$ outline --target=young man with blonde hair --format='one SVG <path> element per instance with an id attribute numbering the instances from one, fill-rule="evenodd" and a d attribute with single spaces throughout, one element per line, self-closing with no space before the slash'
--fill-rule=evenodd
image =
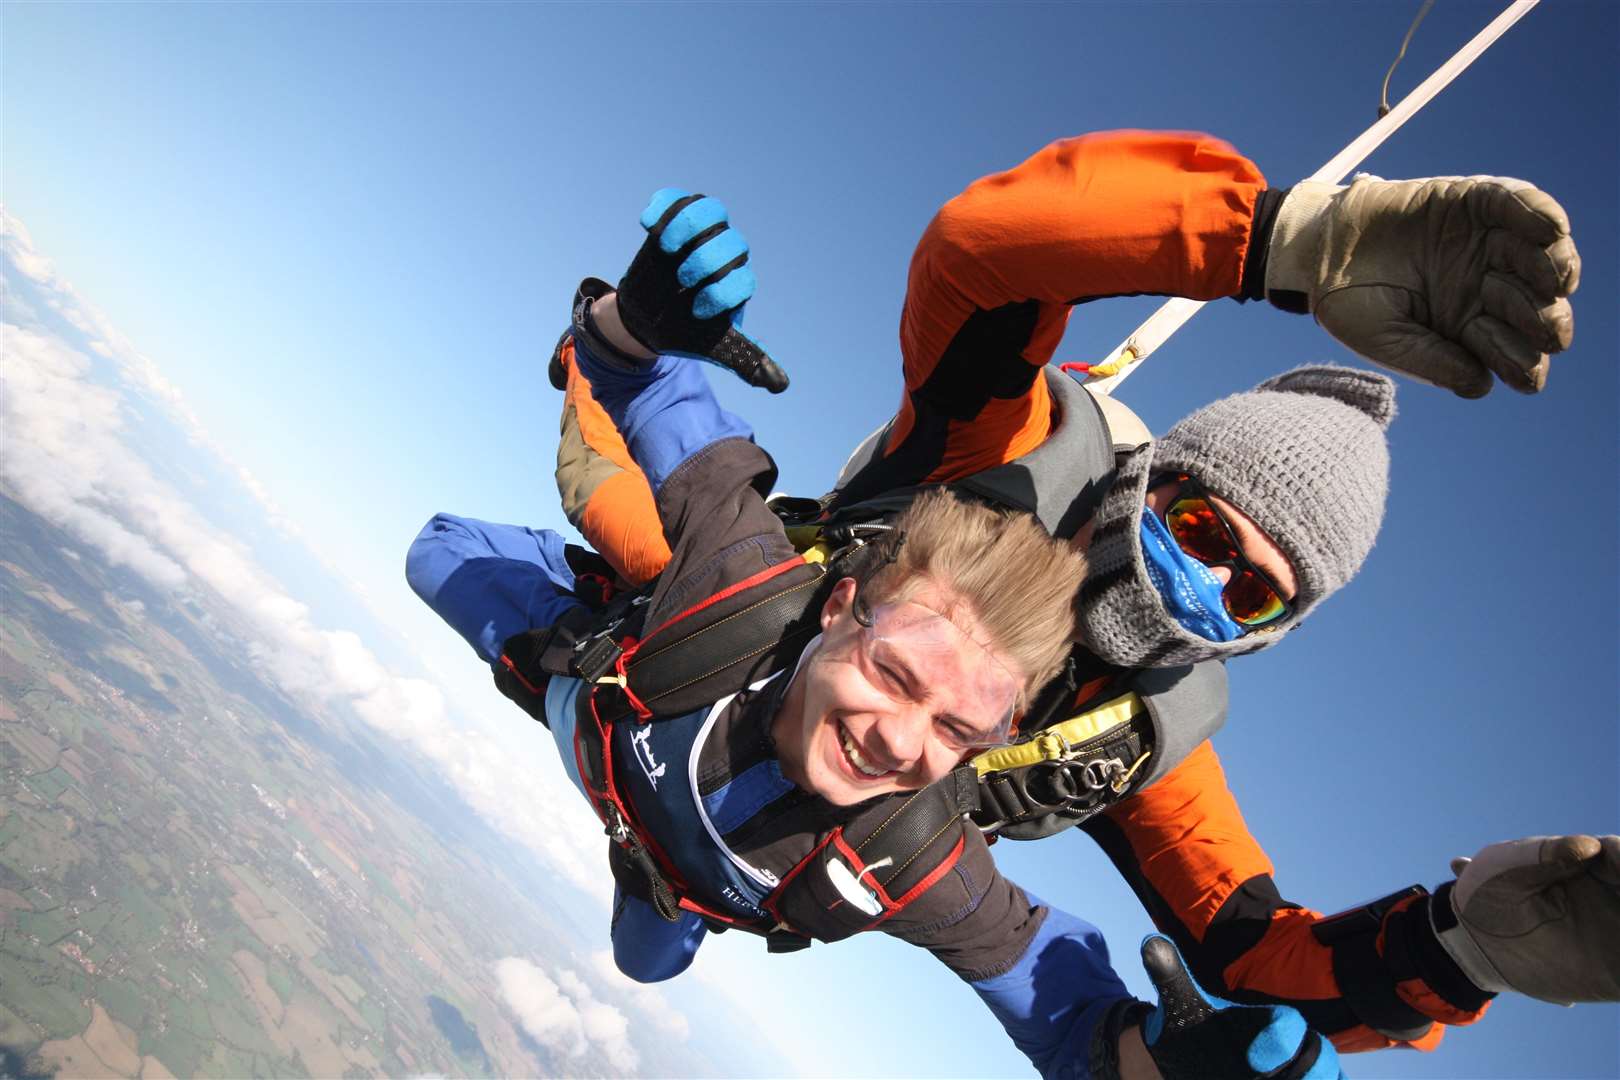
<path id="1" fill-rule="evenodd" d="M 764 499 L 776 470 L 743 421 L 719 408 L 691 357 L 751 362 L 730 321 L 752 289 L 717 205 L 660 192 L 644 219 L 651 236 L 617 292 L 587 279 L 576 298 L 572 330 L 578 363 L 649 485 L 672 557 L 654 587 L 595 616 L 573 595 L 577 577 L 558 534 L 439 514 L 419 534 L 406 560 L 409 583 L 494 668 L 499 686 L 552 731 L 568 773 L 608 828 L 617 885 L 611 938 L 620 970 L 646 982 L 683 972 L 711 927 L 759 932 L 774 952 L 878 928 L 929 950 L 977 991 L 1044 1075 L 1089 1076 L 1093 1066 L 1131 1076 L 1337 1076 L 1334 1052 L 1288 1007 L 1234 1008 L 1204 998 L 1165 939 L 1151 941 L 1143 957 L 1164 1001 L 1156 1011 L 1128 996 L 1094 927 L 1035 899 L 998 873 L 983 834 L 966 816 L 977 790 L 966 757 L 1006 740 L 1015 715 L 1066 660 L 1086 560 L 1026 515 L 988 507 L 939 490 L 890 521 L 851 535 L 826 565 L 805 561 Z"/>

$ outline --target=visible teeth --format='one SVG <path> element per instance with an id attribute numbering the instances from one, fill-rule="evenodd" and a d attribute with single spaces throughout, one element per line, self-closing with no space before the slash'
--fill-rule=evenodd
<path id="1" fill-rule="evenodd" d="M 861 754 L 847 731 L 840 726 L 843 747 L 852 762 L 862 774 L 872 777 L 882 777 L 887 775 L 887 770 L 879 769 L 872 767 Z"/>

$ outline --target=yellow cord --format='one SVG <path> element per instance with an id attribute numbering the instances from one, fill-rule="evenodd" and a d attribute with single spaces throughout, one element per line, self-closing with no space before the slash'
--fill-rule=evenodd
<path id="1" fill-rule="evenodd" d="M 1147 749 L 1125 773 L 1111 782 L 1111 786 L 1115 793 L 1123 793 L 1134 775 L 1153 753 Z"/>
<path id="2" fill-rule="evenodd" d="M 1138 358 L 1135 352 L 1131 347 L 1126 347 L 1115 357 L 1100 364 L 1092 365 L 1087 372 L 1089 379 L 1100 379 L 1114 376 Z"/>

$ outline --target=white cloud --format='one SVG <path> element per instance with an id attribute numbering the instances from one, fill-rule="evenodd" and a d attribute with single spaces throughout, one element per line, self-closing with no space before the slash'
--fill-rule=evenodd
<path id="1" fill-rule="evenodd" d="M 596 999 L 590 987 L 573 971 L 562 968 L 553 979 L 532 962 L 514 956 L 498 961 L 494 970 L 503 998 L 525 1031 L 541 1045 L 576 1058 L 593 1049 L 605 1056 L 614 1068 L 624 1073 L 637 1068 L 638 1056 L 629 1041 L 629 1021 L 617 1008 Z"/>
<path id="2" fill-rule="evenodd" d="M 683 1042 L 689 1037 L 690 1025 L 686 1015 L 673 1007 L 663 993 L 651 985 L 636 982 L 621 973 L 614 961 L 610 950 L 601 950 L 592 953 L 588 959 L 596 976 L 625 999 L 660 1032 Z"/>
<path id="3" fill-rule="evenodd" d="M 0 327 L 0 348 L 6 360 L 0 370 L 0 417 L 4 418 L 5 452 L 0 457 L 0 475 L 15 486 L 23 502 L 98 550 L 114 565 L 129 567 L 163 588 L 178 588 L 187 576 L 179 563 L 138 532 L 125 525 L 115 512 L 124 490 L 149 486 L 151 472 L 125 452 L 117 433 L 123 422 L 118 395 L 86 381 L 90 363 L 58 340 L 8 323 Z"/>
<path id="4" fill-rule="evenodd" d="M 163 404 L 189 439 L 237 475 L 246 490 L 259 502 L 275 528 L 289 536 L 299 536 L 299 529 L 283 513 L 249 471 L 234 461 L 207 432 L 176 386 L 162 375 L 156 364 L 138 350 L 101 312 L 83 300 L 74 288 L 57 273 L 52 262 L 34 249 L 31 235 L 20 221 L 0 206 L 0 251 L 19 273 L 49 293 L 48 305 L 84 334 L 87 349 L 118 364 L 122 377 L 132 388 Z M 13 318 L 18 317 L 17 309 L 9 310 Z"/>
<path id="5" fill-rule="evenodd" d="M 237 613 L 249 635 L 247 654 L 282 690 L 317 707 L 346 706 L 363 721 L 417 749 L 439 767 L 471 807 L 495 827 L 545 859 L 558 874 L 606 904 L 612 886 L 601 865 L 600 826 L 555 765 L 543 770 L 476 730 L 456 722 L 436 685 L 390 670 L 353 631 L 317 626 L 308 607 L 258 564 L 248 547 L 217 526 L 150 467 L 127 429 L 128 405 L 115 389 L 95 381 L 89 355 L 44 327 L 7 324 L 0 328 L 0 429 L 5 433 L 0 475 L 23 503 L 97 551 L 111 564 L 129 568 L 161 591 L 179 597 L 208 590 Z M 198 447 L 216 456 L 274 518 L 280 513 L 247 471 L 230 461 L 190 414 L 176 389 L 37 255 L 21 226 L 0 209 L 4 253 L 11 267 L 48 293 L 48 303 L 92 339 L 83 348 L 115 358 L 127 382 L 165 402 Z"/>

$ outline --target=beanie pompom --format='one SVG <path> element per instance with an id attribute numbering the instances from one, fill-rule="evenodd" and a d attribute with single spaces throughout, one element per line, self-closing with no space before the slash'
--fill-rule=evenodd
<path id="1" fill-rule="evenodd" d="M 1309 365 L 1297 368 L 1258 384 L 1256 391 L 1288 392 L 1315 395 L 1340 401 L 1362 411 L 1385 431 L 1396 414 L 1394 381 L 1382 374 L 1345 367 L 1321 365 Z"/>

